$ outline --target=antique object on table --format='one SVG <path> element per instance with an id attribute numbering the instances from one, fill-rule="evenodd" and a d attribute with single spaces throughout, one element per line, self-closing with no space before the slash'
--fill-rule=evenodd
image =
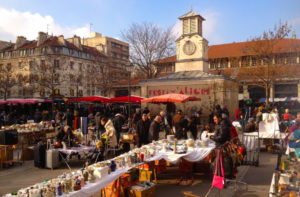
<path id="1" fill-rule="evenodd" d="M 116 165 L 115 161 L 112 160 L 110 166 L 111 173 L 112 172 L 114 172 L 115 171 L 117 166 Z"/>
<path id="2" fill-rule="evenodd" d="M 175 137 L 175 135 L 167 135 L 167 140 L 170 141 L 174 141 Z"/>
<path id="3" fill-rule="evenodd" d="M 193 139 L 190 139 L 186 140 L 186 143 L 187 147 L 192 148 L 195 146 L 195 141 Z"/>

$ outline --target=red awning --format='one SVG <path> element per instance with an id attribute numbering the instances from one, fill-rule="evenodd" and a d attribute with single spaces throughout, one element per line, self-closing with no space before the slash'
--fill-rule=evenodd
<path id="1" fill-rule="evenodd" d="M 52 102 L 54 101 L 50 101 L 43 99 L 37 99 L 31 98 L 29 99 L 9 99 L 5 101 L 0 101 L 0 104 L 32 104 L 41 103 L 48 102 Z"/>
<path id="2" fill-rule="evenodd" d="M 191 96 L 182 94 L 175 94 L 171 93 L 173 94 L 167 94 L 153 97 L 147 98 L 142 100 L 142 102 L 149 103 L 164 103 L 168 102 L 177 103 L 183 103 L 189 101 L 199 101 L 202 99 L 195 97 Z"/>
<path id="3" fill-rule="evenodd" d="M 106 97 L 96 96 L 91 96 L 89 97 L 84 97 L 72 99 L 71 99 L 66 102 L 105 102 L 110 99 Z"/>
<path id="4" fill-rule="evenodd" d="M 116 97 L 112 98 L 105 102 L 112 103 L 141 103 L 141 100 L 145 99 L 144 97 L 134 96 L 125 96 L 121 97 Z"/>

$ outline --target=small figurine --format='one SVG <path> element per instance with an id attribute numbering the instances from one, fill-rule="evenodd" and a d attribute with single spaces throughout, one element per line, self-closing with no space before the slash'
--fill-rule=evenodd
<path id="1" fill-rule="evenodd" d="M 57 190 L 57 195 L 60 196 L 62 195 L 62 184 L 60 183 L 58 183 Z"/>

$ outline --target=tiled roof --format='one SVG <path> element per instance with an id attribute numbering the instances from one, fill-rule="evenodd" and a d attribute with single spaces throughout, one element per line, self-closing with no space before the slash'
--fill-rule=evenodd
<path id="1" fill-rule="evenodd" d="M 78 48 L 77 46 L 70 42 L 66 40 L 65 41 L 65 45 L 59 41 L 57 36 L 52 36 L 48 38 L 46 38 L 48 39 L 39 46 L 39 47 L 52 46 L 52 47 L 59 46 L 64 46 L 70 49 L 75 49 L 73 50 L 81 51 L 95 55 L 105 56 L 104 54 L 100 52 L 96 49 L 95 48 L 84 45 L 80 45 L 82 46 L 82 49 Z M 22 49 L 37 48 L 37 41 L 35 40 L 31 41 L 29 41 L 17 49 Z M 12 44 L 8 47 L 3 49 L 2 51 L 13 51 L 14 49 L 14 45 L 16 44 Z"/>
<path id="2" fill-rule="evenodd" d="M 201 15 L 191 10 L 192 11 L 190 11 L 187 13 L 179 17 L 179 19 L 184 19 L 185 18 L 198 16 L 203 20 L 205 20 Z"/>
<path id="3" fill-rule="evenodd" d="M 208 57 L 209 59 L 218 58 L 233 57 L 237 57 L 249 55 L 255 55 L 254 51 L 252 50 L 251 49 L 251 45 L 254 43 L 249 41 L 250 42 L 244 42 L 232 43 L 216 45 L 209 46 L 208 53 Z M 300 40 L 298 39 L 282 39 L 284 40 L 280 40 L 275 44 L 274 48 L 274 52 L 277 53 L 289 52 L 290 50 L 300 51 Z"/>
<path id="4" fill-rule="evenodd" d="M 208 51 L 208 58 L 211 59 L 218 58 L 235 57 L 239 57 L 249 55 L 254 55 L 254 52 L 250 49 L 251 47 L 251 42 L 238 42 L 236 43 L 230 43 L 217 45 L 213 45 L 209 46 Z M 274 48 L 275 53 L 281 53 L 293 51 L 300 51 L 300 39 L 282 39 L 284 40 L 280 40 L 275 46 L 275 50 Z M 176 62 L 177 59 L 176 56 L 171 56 L 160 60 L 158 60 L 158 63 L 167 63 Z"/>

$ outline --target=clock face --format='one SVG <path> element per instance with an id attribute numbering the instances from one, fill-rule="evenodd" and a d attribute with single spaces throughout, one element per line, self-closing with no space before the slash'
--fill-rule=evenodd
<path id="1" fill-rule="evenodd" d="M 196 45 L 191 41 L 186 41 L 184 45 L 183 46 L 183 51 L 186 55 L 190 55 L 194 54 L 194 53 L 196 50 Z"/>

